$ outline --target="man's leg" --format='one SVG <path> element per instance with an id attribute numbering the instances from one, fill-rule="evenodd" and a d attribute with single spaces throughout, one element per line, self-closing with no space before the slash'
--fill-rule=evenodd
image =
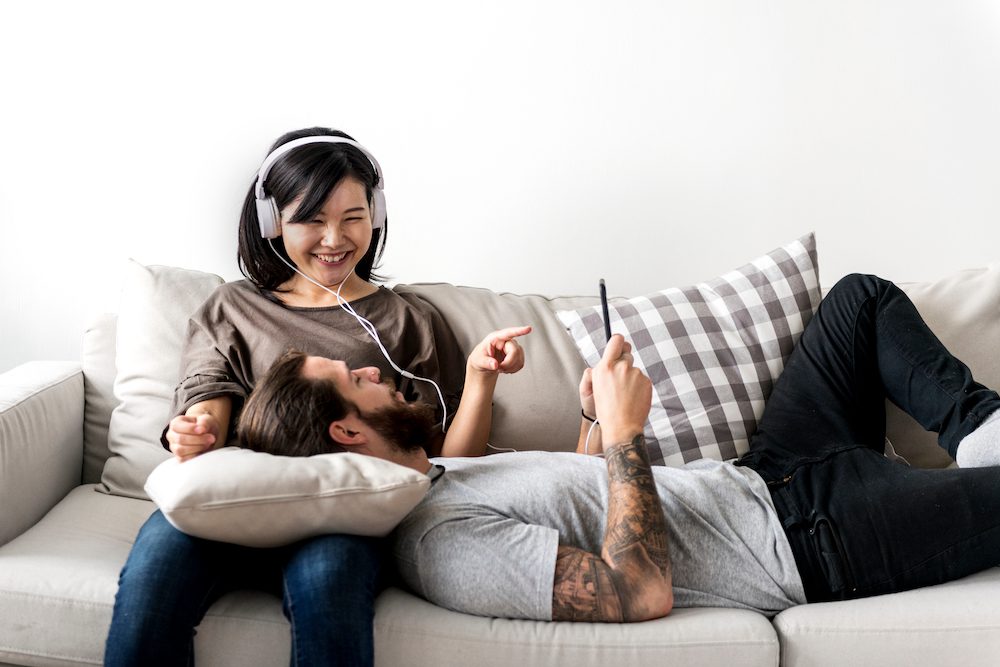
<path id="1" fill-rule="evenodd" d="M 974 381 L 968 367 L 948 352 L 922 320 L 909 298 L 893 284 L 874 276 L 856 275 L 846 276 L 833 287 L 806 328 L 767 401 L 764 413 L 751 442 L 751 450 L 742 462 L 759 470 L 769 482 L 783 477 L 802 462 L 819 459 L 839 450 L 861 445 L 882 452 L 885 433 L 884 401 L 887 396 L 926 428 L 939 433 L 939 444 L 954 456 L 962 439 L 1000 408 L 1000 396 Z"/>
<path id="2" fill-rule="evenodd" d="M 374 601 L 385 545 L 382 539 L 343 535 L 325 535 L 300 542 L 287 548 L 289 553 L 284 569 L 284 611 L 292 626 L 292 665 L 322 665 L 330 667 L 362 667 L 374 665 L 373 637 Z"/>
<path id="3" fill-rule="evenodd" d="M 789 481 L 771 492 L 783 521 L 810 601 L 819 601 L 863 597 L 912 589 L 947 582 L 1000 564 L 1000 467 L 936 470 L 912 468 L 889 460 L 866 448 L 853 448 L 797 469 Z"/>
<path id="4" fill-rule="evenodd" d="M 194 630 L 211 604 L 226 590 L 223 574 L 232 569 L 233 564 L 245 561 L 236 552 L 242 548 L 192 537 L 181 533 L 166 521 L 158 509 L 142 527 L 120 576 L 109 634 L 106 644 L 104 664 L 128 666 L 141 665 L 193 665 L 193 644 Z"/>

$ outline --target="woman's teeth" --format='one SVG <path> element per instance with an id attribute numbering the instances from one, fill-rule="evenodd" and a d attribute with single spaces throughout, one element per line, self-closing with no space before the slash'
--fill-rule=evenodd
<path id="1" fill-rule="evenodd" d="M 327 254 L 316 254 L 315 256 L 322 261 L 330 263 L 334 263 L 342 261 L 346 257 L 348 253 L 344 252 L 342 253 L 333 255 Z"/>

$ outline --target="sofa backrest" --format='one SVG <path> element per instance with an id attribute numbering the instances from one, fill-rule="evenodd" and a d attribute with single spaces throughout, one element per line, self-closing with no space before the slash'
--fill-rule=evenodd
<path id="1" fill-rule="evenodd" d="M 157 441 L 167 418 L 172 389 L 177 384 L 182 341 L 189 314 L 220 282 L 214 275 L 167 267 L 147 267 L 131 263 L 119 314 L 102 314 L 93 320 L 84 337 L 82 364 L 85 376 L 85 482 L 102 482 L 101 491 L 144 498 L 142 486 L 151 469 L 168 455 Z M 439 310 L 451 327 L 462 350 L 469 350 L 493 329 L 520 324 L 531 324 L 535 331 L 521 340 L 528 362 L 523 372 L 500 379 L 495 397 L 491 444 L 498 449 L 573 451 L 578 434 L 579 418 L 578 381 L 585 365 L 569 336 L 554 314 L 555 310 L 595 304 L 597 297 L 557 298 L 496 293 L 488 290 L 441 284 L 398 285 L 397 291 L 415 293 Z"/>
<path id="2" fill-rule="evenodd" d="M 518 450 L 573 451 L 579 434 L 580 412 L 578 386 L 585 364 L 571 337 L 555 315 L 556 311 L 598 304 L 598 297 L 548 297 L 495 292 L 485 289 L 453 286 L 449 284 L 416 284 L 395 286 L 395 291 L 415 293 L 435 307 L 450 325 L 462 350 L 467 352 L 490 332 L 500 328 L 527 324 L 533 327 L 532 333 L 518 340 L 525 352 L 526 365 L 518 374 L 502 377 L 498 382 L 494 400 L 493 421 L 490 442 L 493 447 Z"/>
<path id="3" fill-rule="evenodd" d="M 497 387 L 490 444 L 502 449 L 568 451 L 574 448 L 580 423 L 577 384 L 585 365 L 570 336 L 554 315 L 555 311 L 595 305 L 596 297 L 547 297 L 493 292 L 485 289 L 439 284 L 397 285 L 397 291 L 415 293 L 437 308 L 453 329 L 459 345 L 466 351 L 493 329 L 530 323 L 535 331 L 521 341 L 528 359 L 523 372 L 502 378 Z M 989 387 L 1000 387 L 1000 354 L 996 353 L 1000 334 L 1000 264 L 985 268 L 961 272 L 936 282 L 903 285 L 932 329 L 974 372 L 978 379 Z M 117 318 L 111 313 L 97 317 L 86 333 L 82 352 L 86 394 L 84 481 L 97 482 L 109 454 L 108 428 L 121 397 L 114 394 Z M 944 467 L 952 461 L 936 444 L 936 438 L 896 407 L 888 405 L 888 436 L 897 450 L 913 464 L 923 467 Z M 166 457 L 157 441 L 170 398 L 158 397 L 164 415 L 152 414 L 152 421 L 159 425 L 148 432 L 148 446 L 157 456 Z M 149 460 L 123 463 L 136 466 L 137 491 L 128 495 L 142 495 L 141 484 L 151 468 Z M 177 349 L 159 349 L 169 363 L 159 365 L 176 369 L 181 349 Z M 159 378 L 159 385 L 172 388 L 177 378 Z M 198 289 L 210 291 L 213 281 L 206 279 Z M 180 320 L 175 324 L 182 330 L 186 323 Z"/>
<path id="4" fill-rule="evenodd" d="M 108 446 L 108 433 L 112 412 L 119 402 L 114 395 L 113 386 L 116 373 L 116 343 L 117 315 L 113 313 L 100 313 L 94 317 L 85 330 L 82 345 L 81 362 L 84 378 L 85 404 L 84 417 L 84 449 L 82 479 L 83 483 L 99 483 L 107 459 L 110 453 Z"/>

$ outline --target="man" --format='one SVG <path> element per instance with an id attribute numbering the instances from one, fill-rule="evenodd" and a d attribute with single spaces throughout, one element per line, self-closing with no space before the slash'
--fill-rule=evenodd
<path id="1" fill-rule="evenodd" d="M 596 416 L 602 432 L 596 443 L 604 458 L 537 452 L 497 455 L 485 459 L 429 460 L 406 433 L 420 433 L 418 412 L 375 378 L 330 360 L 289 355 L 260 384 L 245 409 L 240 432 L 246 446 L 280 452 L 308 436 L 280 417 L 299 402 L 328 411 L 310 424 L 318 451 L 350 450 L 390 460 L 428 474 L 435 480 L 424 501 L 396 529 L 393 548 L 402 578 L 413 590 L 443 607 L 480 615 L 547 620 L 636 621 L 665 616 L 675 606 L 723 606 L 753 609 L 769 615 L 803 602 L 869 596 L 939 583 L 1000 563 L 1000 467 L 917 471 L 883 457 L 885 396 L 939 434 L 939 442 L 962 462 L 990 466 L 1000 463 L 1000 396 L 973 381 L 970 372 L 929 331 L 906 296 L 892 284 L 872 276 L 849 276 L 832 289 L 811 321 L 774 388 L 747 455 L 735 464 L 701 460 L 680 469 L 649 467 L 641 434 L 650 404 L 650 382 L 633 366 L 629 345 L 615 335 L 591 375 Z"/>

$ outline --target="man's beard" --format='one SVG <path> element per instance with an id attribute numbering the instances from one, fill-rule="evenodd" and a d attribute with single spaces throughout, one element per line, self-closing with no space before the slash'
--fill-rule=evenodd
<path id="1" fill-rule="evenodd" d="M 389 406 L 361 415 L 364 421 L 374 430 L 402 453 L 409 453 L 428 448 L 439 434 L 440 430 L 432 407 L 421 402 L 401 403 Z"/>

